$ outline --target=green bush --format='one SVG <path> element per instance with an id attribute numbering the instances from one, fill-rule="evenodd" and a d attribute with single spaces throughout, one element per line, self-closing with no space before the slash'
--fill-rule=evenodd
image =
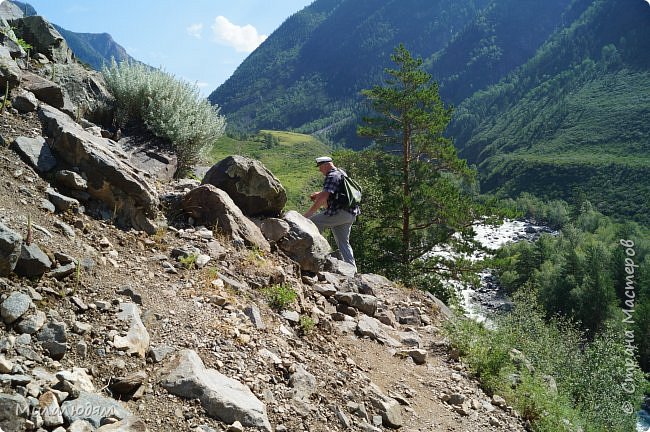
<path id="1" fill-rule="evenodd" d="M 446 330 L 453 344 L 489 392 L 500 394 L 530 422 L 535 432 L 550 432 L 576 430 L 593 431 L 623 431 L 634 430 L 635 416 L 626 414 L 622 409 L 623 405 L 639 406 L 644 386 L 644 377 L 638 366 L 627 363 L 623 329 L 611 325 L 587 341 L 577 327 L 568 321 L 556 319 L 547 321 L 541 308 L 535 302 L 533 293 L 517 295 L 515 311 L 498 319 L 494 330 L 489 330 L 474 321 L 458 320 L 448 325 Z M 634 379 L 636 391 L 633 395 L 626 393 L 621 386 L 627 379 Z M 530 367 L 523 367 L 512 355 L 514 348 L 522 353 Z M 549 376 L 555 381 L 556 387 L 549 384 Z"/>
<path id="2" fill-rule="evenodd" d="M 315 326 L 315 321 L 310 317 L 305 315 L 301 315 L 299 321 L 299 325 L 301 330 L 303 334 L 310 334 L 313 330 Z"/>
<path id="3" fill-rule="evenodd" d="M 197 86 L 178 79 L 166 72 L 137 63 L 122 62 L 118 64 L 114 62 L 102 71 L 108 87 L 116 102 L 116 124 L 121 128 L 131 119 L 138 119 L 144 122 L 145 126 L 155 135 L 168 141 L 176 153 L 179 161 L 179 169 L 176 175 L 183 175 L 199 160 L 202 152 L 223 135 L 225 127 L 225 118 L 219 114 L 220 107 L 211 105 L 206 99 L 201 97 Z"/>
<path id="4" fill-rule="evenodd" d="M 266 298 L 269 305 L 272 309 L 279 311 L 285 310 L 289 306 L 297 299 L 297 294 L 290 286 L 283 284 L 277 284 L 264 289 L 263 293 Z"/>

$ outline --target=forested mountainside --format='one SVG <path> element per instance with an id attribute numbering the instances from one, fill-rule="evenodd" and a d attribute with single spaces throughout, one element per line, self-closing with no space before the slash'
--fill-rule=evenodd
<path id="1" fill-rule="evenodd" d="M 402 42 L 413 53 L 427 60 L 428 69 L 441 84 L 441 93 L 447 102 L 457 104 L 476 90 L 499 80 L 516 67 L 524 63 L 563 21 L 576 15 L 585 1 L 555 0 L 544 2 L 528 0 L 434 0 L 391 0 L 317 0 L 312 5 L 293 15 L 252 54 L 244 61 L 230 79 L 210 95 L 210 101 L 220 104 L 232 128 L 249 130 L 268 129 L 291 129 L 308 133 L 327 130 L 329 139 L 354 147 L 365 145 L 354 134 L 355 127 L 366 106 L 359 91 L 379 83 L 390 61 L 389 56 L 395 46 Z"/>
<path id="2" fill-rule="evenodd" d="M 389 54 L 398 43 L 405 42 L 417 53 L 432 53 L 445 47 L 457 32 L 474 19 L 480 9 L 488 4 L 489 0 L 465 0 L 461 2 L 449 0 L 426 1 L 422 0 L 317 0 L 310 6 L 288 18 L 264 43 L 243 62 L 230 79 L 210 95 L 209 99 L 221 106 L 232 127 L 253 130 L 262 128 L 273 129 L 291 129 L 310 133 L 336 125 L 350 136 L 361 108 L 359 91 L 379 81 L 385 68 L 390 64 Z"/>
<path id="3" fill-rule="evenodd" d="M 57 31 L 63 36 L 71 50 L 79 60 L 97 70 L 101 70 L 103 65 L 109 63 L 114 59 L 119 62 L 124 60 L 135 61 L 126 51 L 123 47 L 113 40 L 112 36 L 106 33 L 76 33 L 63 28 L 55 24 L 53 24 Z M 32 6 L 25 2 L 11 1 L 27 16 L 37 15 L 39 13 Z"/>
<path id="4" fill-rule="evenodd" d="M 586 196 L 603 212 L 649 223 L 648 200 L 638 198 L 650 196 L 650 126 L 647 121 L 650 114 L 650 56 L 650 6 L 643 0 L 600 0 L 593 3 L 587 11 L 569 27 L 558 32 L 522 67 L 499 84 L 474 94 L 459 106 L 449 132 L 454 138 L 462 156 L 479 165 L 484 191 L 498 190 L 513 195 L 527 190 L 545 198 L 579 199 Z"/>
<path id="5" fill-rule="evenodd" d="M 233 129 L 253 131 L 263 128 L 315 133 L 354 149 L 368 144 L 355 135 L 356 126 L 368 108 L 359 91 L 380 82 L 393 48 L 402 41 L 410 51 L 424 59 L 426 68 L 439 83 L 444 102 L 457 106 L 448 133 L 464 158 L 479 165 L 483 190 L 514 195 L 526 190 L 547 198 L 562 198 L 572 201 L 587 198 L 604 213 L 650 223 L 646 201 L 634 197 L 650 195 L 648 148 L 648 124 L 643 121 L 650 110 L 648 87 L 650 7 L 645 0 L 556 0 L 545 2 L 524 0 L 392 1 L 319 0 L 291 17 L 242 63 L 230 79 L 210 95 L 211 102 L 219 104 Z"/>

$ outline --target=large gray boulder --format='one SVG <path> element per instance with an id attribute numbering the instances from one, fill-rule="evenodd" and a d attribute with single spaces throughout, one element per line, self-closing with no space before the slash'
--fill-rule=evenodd
<path id="1" fill-rule="evenodd" d="M 27 163 L 32 166 L 35 170 L 41 173 L 48 172 L 56 166 L 57 162 L 48 145 L 43 137 L 32 138 L 20 136 L 16 138 L 12 143 L 10 147 L 13 150 Z"/>
<path id="2" fill-rule="evenodd" d="M 109 125 L 113 118 L 112 96 L 106 87 L 105 81 L 99 72 L 87 69 L 75 62 L 68 64 L 52 63 L 45 66 L 39 73 L 58 85 L 63 89 L 67 105 L 63 110 L 74 117 L 78 115 L 97 124 Z"/>
<path id="3" fill-rule="evenodd" d="M 33 47 L 33 52 L 43 54 L 51 61 L 57 63 L 71 63 L 75 57 L 61 34 L 48 22 L 41 16 L 30 16 L 20 19 L 16 19 L 11 22 L 17 37 L 23 39 Z"/>
<path id="4" fill-rule="evenodd" d="M 116 214 L 118 223 L 129 225 L 152 234 L 157 230 L 152 220 L 157 216 L 158 197 L 155 189 L 128 160 L 128 156 L 115 147 L 110 140 L 93 135 L 82 128 L 64 113 L 52 107 L 45 105 L 39 108 L 39 115 L 44 124 L 45 132 L 54 139 L 51 148 L 59 160 L 77 168 L 87 180 L 88 186 L 86 191 L 94 198 L 105 203 L 108 208 Z"/>
<path id="5" fill-rule="evenodd" d="M 320 233 L 314 223 L 297 212 L 292 210 L 286 213 L 283 219 L 289 224 L 289 233 L 277 241 L 278 246 L 291 258 L 300 264 L 301 268 L 306 271 L 317 272 L 323 268 L 327 255 L 331 252 L 331 248 L 328 242 Z"/>
<path id="6" fill-rule="evenodd" d="M 66 95 L 62 87 L 50 80 L 30 72 L 24 72 L 22 77 L 21 86 L 26 90 L 32 93 L 39 100 L 56 108 L 63 109 L 67 104 L 69 110 L 71 108 L 69 100 L 66 99 Z"/>
<path id="7" fill-rule="evenodd" d="M 17 233 L 0 222 L 0 276 L 7 276 L 14 270 L 20 256 L 22 244 L 22 237 Z"/>
<path id="8" fill-rule="evenodd" d="M 172 180 L 178 168 L 178 159 L 176 155 L 166 147 L 161 141 L 152 136 L 128 136 L 121 138 L 118 142 L 124 152 L 128 154 L 132 163 L 140 169 L 146 172 L 160 181 L 164 182 L 168 182 Z"/>
<path id="9" fill-rule="evenodd" d="M 191 350 L 183 350 L 172 359 L 163 372 L 162 386 L 171 393 L 187 399 L 199 399 L 204 408 L 209 415 L 228 424 L 238 421 L 245 426 L 255 427 L 264 431 L 272 431 L 268 418 L 265 405 L 252 393 L 248 387 L 237 381 L 228 377 L 213 369 L 207 369 L 196 352 Z"/>
<path id="10" fill-rule="evenodd" d="M 279 215 L 287 200 L 286 191 L 277 178 L 259 161 L 237 155 L 226 158 L 211 167 L 204 177 L 202 184 L 211 184 L 227 192 L 232 199 L 246 216 L 275 216 Z"/>
<path id="11" fill-rule="evenodd" d="M 181 208 L 199 223 L 208 226 L 215 226 L 222 232 L 230 236 L 236 241 L 247 245 L 256 246 L 265 251 L 270 251 L 270 245 L 256 225 L 243 214 L 226 192 L 210 184 L 205 184 L 187 193 L 181 203 Z"/>

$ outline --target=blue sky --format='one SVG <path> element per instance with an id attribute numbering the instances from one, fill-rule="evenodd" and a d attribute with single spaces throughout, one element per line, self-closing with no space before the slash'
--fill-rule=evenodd
<path id="1" fill-rule="evenodd" d="M 311 4 L 314 0 L 190 0 L 182 1 L 158 0 L 28 0 L 30 4 L 49 21 L 72 31 L 88 33 L 108 33 L 135 58 L 153 66 L 159 67 L 181 79 L 198 84 L 205 97 L 227 79 L 250 53 L 289 16 Z"/>

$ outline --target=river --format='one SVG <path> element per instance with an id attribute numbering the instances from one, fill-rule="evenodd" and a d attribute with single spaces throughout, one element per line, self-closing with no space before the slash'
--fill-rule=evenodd
<path id="1" fill-rule="evenodd" d="M 491 270 L 487 269 L 480 273 L 481 283 L 479 287 L 466 287 L 455 285 L 461 295 L 461 303 L 468 317 L 484 323 L 488 327 L 492 327 L 491 315 L 497 312 L 506 312 L 511 309 L 512 303 L 506 294 L 501 291 L 497 280 Z M 548 233 L 556 236 L 558 233 L 545 226 L 536 225 L 526 221 L 506 220 L 501 226 L 493 226 L 479 225 L 475 228 L 476 234 L 475 239 L 485 248 L 495 251 L 505 244 L 524 240 L 529 241 L 536 241 L 542 233 Z M 637 432 L 650 432 L 650 398 L 645 405 L 646 410 L 639 410 L 637 425 Z M 471 259 L 479 259 L 484 257 L 484 253 L 477 253 Z"/>

